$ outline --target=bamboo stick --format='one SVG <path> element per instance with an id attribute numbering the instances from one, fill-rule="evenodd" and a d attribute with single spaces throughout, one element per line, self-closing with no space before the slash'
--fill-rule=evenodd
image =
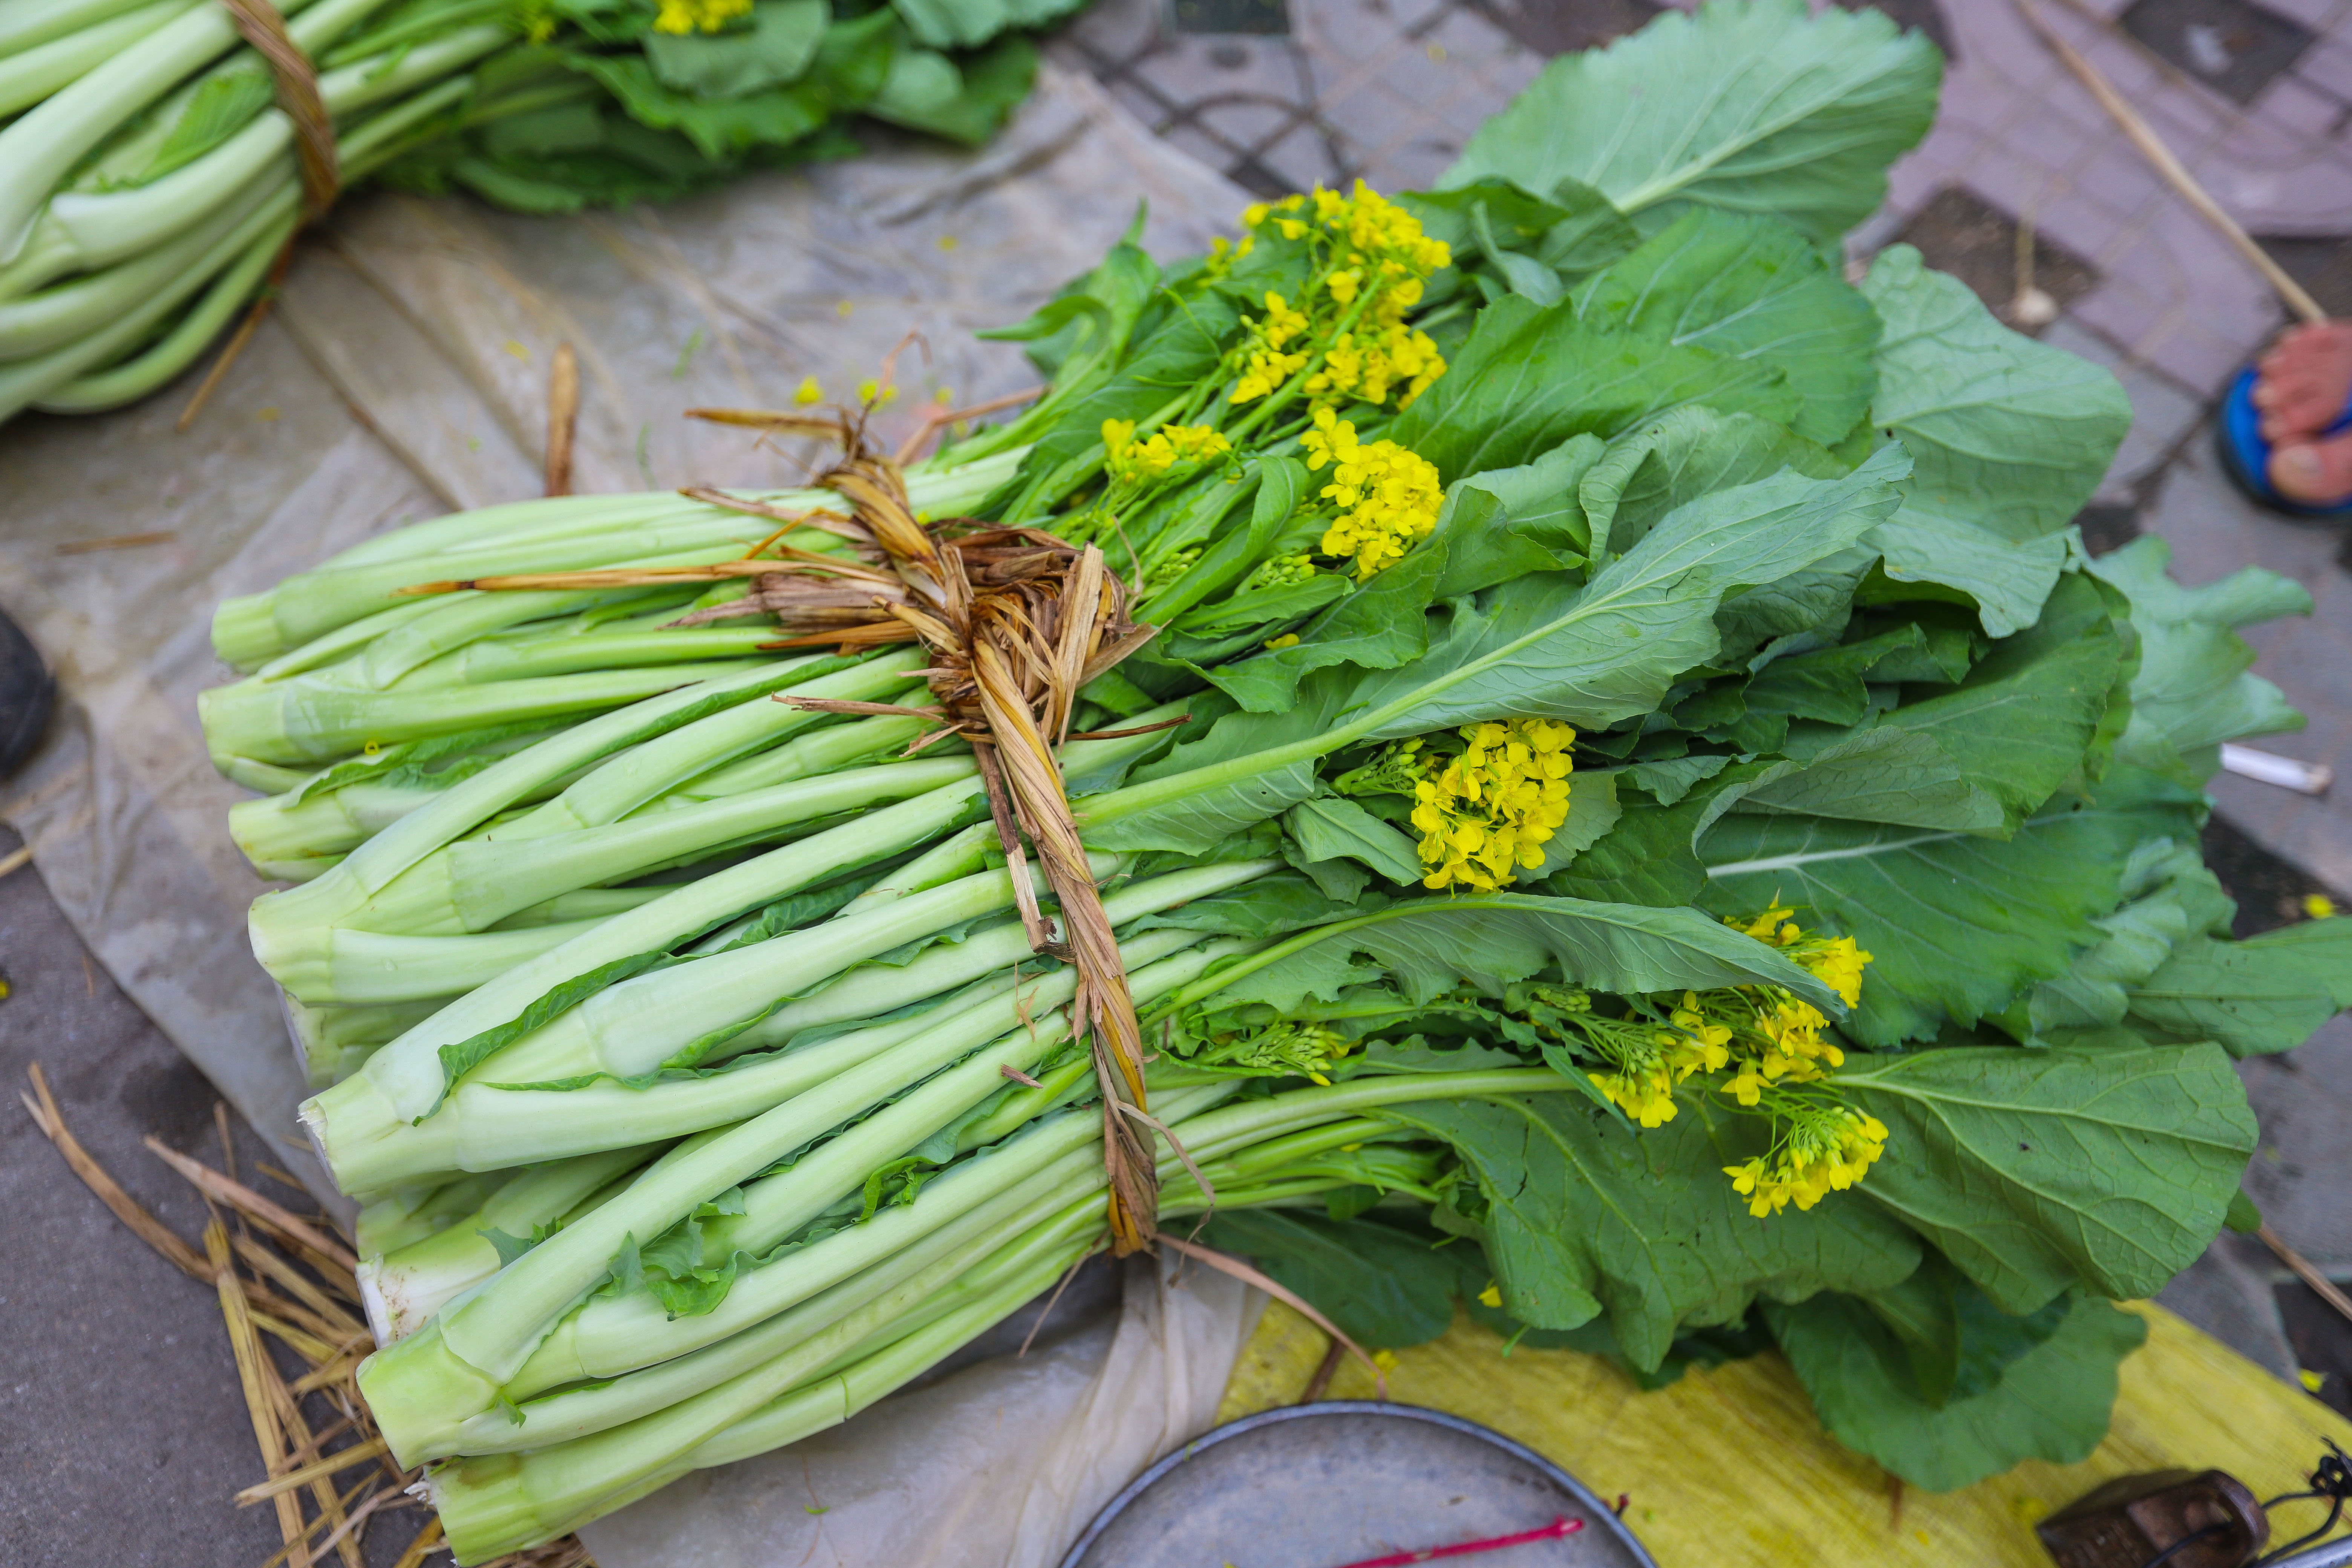
<path id="1" fill-rule="evenodd" d="M 2263 276 L 2282 300 L 2308 323 L 2327 320 L 2326 310 L 2236 222 L 2183 165 L 2141 116 L 2091 62 L 2052 28 L 2032 0 L 2011 0 L 2015 8 L 2057 58 L 2086 87 L 2162 177 Z"/>

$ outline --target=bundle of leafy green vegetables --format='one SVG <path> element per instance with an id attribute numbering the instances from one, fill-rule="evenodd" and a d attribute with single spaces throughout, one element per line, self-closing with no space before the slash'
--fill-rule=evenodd
<path id="1" fill-rule="evenodd" d="M 2141 1323 L 2109 1303 L 2154 1292 L 2249 1207 L 2236 1189 L 2256 1132 L 2231 1058 L 2290 1048 L 2352 997 L 2352 924 L 2319 920 L 2240 942 L 2197 841 L 2219 743 L 2297 724 L 2233 628 L 2308 607 L 2300 588 L 2259 570 L 2184 589 L 2154 539 L 2093 560 L 2072 528 L 2131 417 L 2106 372 L 2001 328 L 1964 287 L 1895 247 L 1850 285 L 1832 257 L 1934 113 L 1937 58 L 1876 14 L 1723 0 L 1546 69 L 1432 193 L 1317 192 L 1250 209 L 1240 242 L 1163 268 L 1129 240 L 1018 329 L 1053 392 L 906 473 L 908 503 L 945 542 L 1024 537 L 1099 549 L 1155 636 L 1089 668 L 1057 759 L 1143 1030 L 1160 1217 L 1250 1257 L 1366 1345 L 1417 1343 L 1467 1313 L 1517 1341 L 1603 1352 L 1643 1380 L 1777 1346 L 1838 1438 L 1932 1489 L 2095 1447 Z M 585 497 L 492 509 L 398 530 L 218 612 L 215 646 L 249 676 L 205 695 L 205 726 L 223 770 L 261 792 L 231 823 L 257 866 L 300 884 L 256 901 L 250 928 L 320 1087 L 303 1120 L 340 1184 L 362 1195 L 363 1284 L 381 1343 L 360 1383 L 396 1457 L 420 1462 L 460 1563 L 553 1537 L 677 1478 L 837 1424 L 998 1321 L 1105 1242 L 1106 1119 L 1068 950 L 1036 945 L 973 749 L 928 711 L 930 654 L 871 632 L 880 601 L 922 613 L 925 582 L 886 572 L 825 489 L 756 497 Z"/>
<path id="2" fill-rule="evenodd" d="M 342 187 L 373 182 L 425 193 L 462 189 L 512 211 L 554 213 L 691 194 L 750 170 L 856 154 L 857 116 L 973 145 L 985 142 L 1029 91 L 1038 58 L 1027 33 L 1077 8 L 1072 0 L 278 0 L 289 38 L 314 65 Z M 179 374 L 261 288 L 305 210 L 294 120 L 277 103 L 283 89 L 217 0 L 0 0 L 0 420 L 26 409 L 88 413 L 135 401 Z"/>

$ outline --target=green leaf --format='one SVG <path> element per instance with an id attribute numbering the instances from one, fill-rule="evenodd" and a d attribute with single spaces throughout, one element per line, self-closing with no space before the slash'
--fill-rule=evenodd
<path id="1" fill-rule="evenodd" d="M 1963 1047 L 1850 1060 L 1835 1078 L 1842 1094 L 1890 1129 L 1885 1152 L 1857 1190 L 1934 1243 L 2005 1312 L 2028 1313 L 2075 1284 L 2117 1299 L 2152 1295 L 2200 1254 L 2218 1229 L 2255 1141 L 2255 1123 L 2228 1056 L 2213 1045 L 2094 1050 Z"/>
<path id="2" fill-rule="evenodd" d="M 1995 1476 L 2031 1458 L 2065 1465 L 2088 1458 L 2106 1435 L 2122 1361 L 2143 1342 L 2147 1330 L 2142 1319 L 2101 1301 L 2076 1300 L 2052 1337 L 2021 1354 L 1990 1388 L 1937 1407 L 1912 1387 L 1895 1336 L 1861 1302 L 1826 1296 L 1794 1307 L 1766 1306 L 1767 1319 L 1824 1425 L 1839 1440 L 1911 1483 L 1930 1490 L 1950 1490 Z"/>
<path id="3" fill-rule="evenodd" d="M 1895 1334 L 1907 1359 L 1915 1390 L 1935 1407 L 1981 1394 L 1998 1384 L 2005 1368 L 2057 1331 L 2077 1298 L 2063 1294 L 2029 1314 L 2003 1314 L 1977 1287 L 1939 1256 L 1930 1251 L 1916 1272 L 1897 1286 L 1857 1297 Z"/>
<path id="4" fill-rule="evenodd" d="M 918 42 L 935 49 L 967 48 L 981 45 L 1007 28 L 1034 28 L 1043 26 L 1077 9 L 1084 0 L 890 0 L 891 6 L 905 21 Z"/>
<path id="5" fill-rule="evenodd" d="M 1360 912 L 1358 906 L 1335 902 L 1302 877 L 1279 872 L 1173 908 L 1137 919 L 1125 929 L 1135 931 L 1166 928 L 1255 939 L 1283 935 Z"/>
<path id="6" fill-rule="evenodd" d="M 441 1045 L 437 1053 L 446 1086 L 496 1053 L 603 990 L 646 972 L 681 962 L 665 952 L 654 951 L 616 959 L 562 981 L 526 1006 L 516 1017 L 458 1041 Z"/>
<path id="7" fill-rule="evenodd" d="M 1548 269 L 1574 276 L 1598 269 L 1635 248 L 1642 237 L 1633 224 L 1596 190 L 1564 178 L 1547 188 L 1553 200 L 1543 200 L 1502 179 L 1487 178 L 1440 191 L 1402 193 L 1397 199 L 1421 221 L 1424 234 L 1449 245 L 1458 268 L 1475 264 L 1491 241 L 1512 251 L 1529 253 Z"/>
<path id="8" fill-rule="evenodd" d="M 1831 241 L 1883 204 L 1887 165 L 1924 136 L 1935 111 L 1941 60 L 1922 34 L 1904 34 L 1879 12 L 1827 10 L 1810 19 L 1801 0 L 1712 4 L 1693 17 L 1669 12 L 1608 48 L 1560 56 L 1512 103 L 1478 130 L 1440 184 L 1451 189 L 1493 174 L 1538 195 L 1550 194 L 1564 177 L 1596 188 L 1628 214 L 1667 203 L 1691 202 L 1779 215 L 1817 242 Z"/>
<path id="9" fill-rule="evenodd" d="M 2162 966 L 2128 990 L 2130 1014 L 2137 1019 L 2176 1037 L 2214 1040 L 2238 1057 L 2286 1051 L 2301 1045 L 2338 1011 L 2352 1006 L 2352 919 L 2336 918 L 2297 922 L 2240 942 L 2199 936 L 2176 945 Z"/>
<path id="10" fill-rule="evenodd" d="M 1785 424 L 1797 414 L 1798 401 L 1779 369 L 1758 361 L 1727 358 L 1705 350 L 1653 343 L 1581 323 L 1569 301 L 1543 308 L 1515 295 L 1488 305 L 1444 375 L 1398 417 L 1391 437 L 1433 463 L 1448 482 L 1476 471 L 1521 465 L 1581 432 L 1612 437 L 1681 405 L 1703 403 L 1725 412 L 1751 412 Z"/>
<path id="11" fill-rule="evenodd" d="M 664 85 L 711 99 L 733 98 L 797 80 L 814 62 L 831 16 L 827 0 L 761 0 L 753 9 L 750 27 L 717 35 L 647 32 L 641 45 L 654 78 Z"/>
<path id="12" fill-rule="evenodd" d="M 1769 809 L 2008 836 L 2075 773 L 2107 709 L 2109 692 L 2122 667 L 2124 647 L 2093 586 L 2077 576 L 2053 596 L 2033 633 L 2010 638 L 1956 690 L 1893 710 L 1870 729 L 1821 752 L 1788 776 L 1760 784 L 1739 800 L 1738 810 Z M 1808 662 L 1793 658 L 1769 667 L 1759 686 L 1784 666 Z"/>
<path id="13" fill-rule="evenodd" d="M 1756 360 L 1780 369 L 1799 401 L 1789 426 L 1800 437 L 1820 444 L 1834 441 L 1853 428 L 1870 405 L 1877 377 L 1869 357 L 1879 337 L 1880 322 L 1869 301 L 1830 269 L 1819 251 L 1793 228 L 1772 217 L 1702 209 L 1688 211 L 1627 257 L 1590 279 L 1574 295 L 1578 315 L 1586 324 L 1663 345 L 1698 347 L 1735 360 Z"/>
<path id="14" fill-rule="evenodd" d="M 1898 244 L 1880 253 L 1862 287 L 1885 325 L 1875 358 L 1880 376 L 1871 423 L 1901 440 L 1917 465 L 1902 510 L 1879 537 L 1888 575 L 1897 581 L 1941 584 L 1964 591 L 1978 602 L 1985 631 L 1999 637 L 2032 622 L 2066 557 L 2061 532 L 2091 495 L 2131 424 L 2131 406 L 2112 374 L 2098 365 L 2023 337 L 2000 325 L 1962 283 L 1925 268 L 1915 248 Z"/>
<path id="15" fill-rule="evenodd" d="M 1434 592 L 1437 599 L 1449 599 L 1480 590 L 1529 572 L 1551 571 L 1581 564 L 1590 548 L 1590 535 L 1578 488 L 1604 448 L 1598 437 L 1580 434 L 1525 465 L 1481 472 L 1455 482 L 1430 543 L 1445 551 L 1445 564 Z"/>
<path id="16" fill-rule="evenodd" d="M 1810 911 L 1802 922 L 1852 936 L 1875 956 L 1843 1031 L 1866 1045 L 1883 1047 L 1936 1035 L 1947 1018 L 1967 1025 L 2005 1007 L 2025 986 L 2066 973 L 2077 949 L 2103 940 L 2095 919 L 2114 910 L 2129 854 L 2145 838 L 2194 836 L 2197 799 L 2137 771 L 2119 770 L 2091 801 L 2059 801 L 2026 822 L 2006 841 L 1953 830 L 1930 830 L 1819 817 L 1727 816 L 1714 826 L 1702 848 L 1708 881 L 1701 900 L 1723 914 L 1748 913 L 1782 901 Z"/>
<path id="17" fill-rule="evenodd" d="M 894 57 L 880 91 L 862 107 L 865 113 L 977 148 L 999 132 L 1012 110 L 1027 97 L 1034 84 L 1039 56 L 1026 37 L 1006 37 L 963 61 L 961 68 L 943 55 L 922 49 L 902 49 Z"/>
<path id="18" fill-rule="evenodd" d="M 1696 406 L 1676 409 L 1616 438 L 1582 480 L 1580 499 L 1589 520 L 1595 557 L 1626 552 L 1673 510 L 1705 494 L 1769 478 L 1789 468 L 1813 479 L 1835 479 L 1847 468 L 1823 449 L 1769 419 Z"/>
<path id="19" fill-rule="evenodd" d="M 274 101 L 272 78 L 263 68 L 241 67 L 205 78 L 197 86 L 146 166 L 131 183 L 143 185 L 194 161 L 240 131 Z"/>
<path id="20" fill-rule="evenodd" d="M 2242 1190 L 2232 1195 L 2225 1219 L 2226 1227 L 2236 1234 L 2255 1234 L 2261 1229 L 2264 1222 L 2259 1209 L 2249 1195 Z"/>
<path id="21" fill-rule="evenodd" d="M 1417 884 L 1424 873 L 1414 841 L 1355 802 L 1334 795 L 1320 795 L 1295 806 L 1285 816 L 1285 825 L 1307 858 L 1317 861 L 1346 857 L 1360 862 L 1402 887 Z"/>
<path id="22" fill-rule="evenodd" d="M 1571 983 L 1620 994 L 1672 991 L 1760 983 L 1784 986 L 1833 1014 L 1842 1006 L 1832 991 L 1776 951 L 1690 908 L 1662 909 L 1500 892 L 1407 899 L 1330 925 L 1315 941 L 1337 943 L 1381 961 L 1417 1003 L 1466 984 L 1490 991 L 1554 971 Z"/>
<path id="23" fill-rule="evenodd" d="M 1393 738 L 1494 717 L 1543 715 L 1596 729 L 1654 710 L 1681 672 L 1704 662 L 1717 651 L 1714 613 L 1726 592 L 1774 581 L 1848 547 L 1892 510 L 1904 468 L 1900 452 L 1882 451 L 1843 479 L 1814 480 L 1791 473 L 1699 498 L 1677 509 L 1637 546 L 1596 574 L 1581 591 L 1563 600 L 1560 582 L 1540 575 L 1496 588 L 1476 610 L 1459 613 L 1444 641 L 1413 665 L 1369 678 L 1355 694 L 1356 705 L 1371 710 L 1366 739 Z"/>
<path id="24" fill-rule="evenodd" d="M 2167 574 L 2170 548 L 2162 539 L 2148 535 L 2088 564 L 2087 571 L 2128 595 L 2131 621 L 2140 635 L 2141 657 L 2131 688 L 2132 716 L 2117 754 L 2159 770 L 2228 742 L 2303 727 L 2304 720 L 2273 684 L 2249 672 L 2256 656 L 2234 629 L 2281 616 L 2311 614 L 2311 595 L 2292 580 L 2252 565 L 2200 588 L 2184 588 Z M 2189 768 L 2192 781 L 2210 769 Z"/>
<path id="25" fill-rule="evenodd" d="M 1203 1239 L 1223 1250 L 1252 1257 L 1265 1273 L 1308 1301 L 1359 1343 L 1370 1347 L 1399 1347 L 1423 1343 L 1443 1334 L 1454 1323 L 1455 1294 L 1464 1291 L 1457 1249 L 1439 1249 L 1433 1240 L 1371 1219 L 1333 1220 L 1297 1211 L 1245 1209 L 1218 1212 Z"/>
<path id="26" fill-rule="evenodd" d="M 1797 1301 L 1825 1289 L 1872 1289 L 1893 1285 L 1917 1267 L 1918 1247 L 1904 1230 L 1862 1203 L 1832 1199 L 1809 1211 L 1755 1220 L 1719 1169 L 1752 1153 L 1753 1121 L 1708 1122 L 1697 1110 L 1653 1131 L 1633 1133 L 1582 1100 L 1543 1095 L 1473 1101 L 1447 1100 L 1386 1108 L 1378 1113 L 1449 1142 L 1459 1153 L 1485 1198 L 1484 1241 L 1507 1310 L 1520 1321 L 1542 1329 L 1573 1329 L 1604 1311 L 1618 1344 L 1633 1366 L 1651 1370 L 1660 1365 L 1681 1323 L 1735 1321 L 1756 1293 Z"/>
<path id="27" fill-rule="evenodd" d="M 2226 932 L 2235 907 L 2205 866 L 2196 843 L 2157 839 L 2139 845 L 2126 870 L 2121 891 L 2128 901 L 2095 922 L 2104 934 L 2102 942 L 2080 953 L 2066 974 L 2034 986 L 2021 1013 L 2016 1006 L 1998 1017 L 2001 1026 L 2029 1044 L 2041 1044 L 2046 1030 L 2110 1026 L 2122 1024 L 2130 1005 L 2130 989 L 2147 981 L 2171 956 L 2177 945 L 2196 936 Z"/>
<path id="28" fill-rule="evenodd" d="M 1580 854 L 1612 831 L 1622 815 L 1617 797 L 1617 774 L 1606 771 L 1573 777 L 1570 782 L 1570 807 L 1567 820 L 1541 847 L 1544 858 L 1538 866 L 1521 869 L 1519 879 L 1524 884 L 1541 880 L 1571 865 Z"/>

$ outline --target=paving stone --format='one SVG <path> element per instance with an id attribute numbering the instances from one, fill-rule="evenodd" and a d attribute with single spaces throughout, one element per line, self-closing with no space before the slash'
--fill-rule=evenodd
<path id="1" fill-rule="evenodd" d="M 2239 103 L 2250 103 L 2273 78 L 2292 66 L 2315 39 L 2312 27 L 2247 0 L 2138 0 L 2116 18 L 2126 31 L 2159 55 Z"/>
<path id="2" fill-rule="evenodd" d="M 2333 316 L 2352 316 L 2352 236 L 2261 236 L 2259 240 L 2282 267 L 2311 293 L 2325 310 Z"/>
<path id="3" fill-rule="evenodd" d="M 1917 247 L 1928 264 L 1961 279 L 1993 312 L 2008 320 L 2018 291 L 2017 249 L 2021 226 L 2011 213 L 1989 201 L 1979 192 L 1957 184 L 1941 188 L 1903 228 L 1898 237 Z M 2051 295 L 2062 308 L 2096 287 L 2099 276 L 2080 255 L 2038 232 L 2032 245 L 2034 285 Z"/>
<path id="4" fill-rule="evenodd" d="M 2157 1302 L 2285 1380 L 2294 1382 L 2299 1365 L 2275 1303 L 2274 1291 L 2284 1269 L 2260 1240 L 2224 1232 L 2198 1260 L 2157 1295 Z"/>
<path id="5" fill-rule="evenodd" d="M 2317 140 L 2330 136 L 2337 127 L 2346 107 L 2342 100 L 2331 97 L 2306 82 L 2300 75 L 2289 75 L 2274 80 L 2253 107 L 2257 117 L 2305 139 Z"/>

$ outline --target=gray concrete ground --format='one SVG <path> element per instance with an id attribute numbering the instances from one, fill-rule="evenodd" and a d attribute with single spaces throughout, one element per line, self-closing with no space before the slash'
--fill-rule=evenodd
<path id="1" fill-rule="evenodd" d="M 2038 278 L 2065 306 L 2043 337 L 2115 368 L 2133 399 L 2137 422 L 2102 491 L 2109 542 L 2141 528 L 2171 539 L 2183 579 L 2202 583 L 2250 562 L 2287 573 L 2313 590 L 2315 616 L 2254 634 L 2263 672 L 2311 716 L 2310 729 L 2271 744 L 2352 775 L 2352 557 L 2342 532 L 2284 522 L 2245 505 L 2219 478 L 2206 445 L 2206 415 L 2231 373 L 2284 319 L 2258 278 L 2167 193 L 2001 0 L 1885 0 L 1886 8 L 1955 49 L 1942 119 L 1924 147 L 1895 169 L 1889 205 L 1857 236 L 1861 250 L 1908 237 L 2003 307 L 2016 281 L 2000 268 L 2020 219 L 2033 226 Z M 0 1562 L 35 1568 L 143 1563 L 251 1568 L 276 1545 L 268 1510 L 232 1510 L 225 1498 L 254 1478 L 254 1459 L 214 1297 L 152 1256 L 73 1183 L 27 1118 L 0 1116 Z M 1099 78 L 1149 125 L 1263 194 L 1362 176 L 1391 191 L 1427 182 L 1451 162 L 1464 138 L 1559 51 L 1602 42 L 1654 14 L 1648 0 L 1103 0 L 1053 46 L 1060 59 Z M 2227 205 L 2312 279 L 2335 310 L 2352 308 L 2352 0 L 2070 0 L 2043 9 L 2123 86 Z M 0 1005 L 0 1078 L 13 1085 L 42 1060 L 78 1134 L 138 1197 L 193 1237 L 204 1209 L 138 1142 L 149 1131 L 184 1148 L 215 1150 L 211 1091 L 94 966 L 29 868 L 0 881 L 0 962 L 13 992 Z M 2338 1276 L 2352 1278 L 2352 1211 L 2339 1198 L 2352 1159 L 2352 1020 L 2339 1019 L 2308 1047 L 2245 1068 L 2264 1132 L 2247 1185 L 2278 1230 Z M 2276 1264 L 2259 1246 L 2228 1237 L 2163 1299 L 2282 1374 L 2329 1354 L 2307 1316 L 2281 1320 Z M 2263 849 L 2340 890 L 2352 889 L 2352 785 L 2317 801 L 2227 778 L 2215 790 L 2223 813 Z M 387 1563 L 408 1533 L 396 1521 L 369 1541 L 369 1560 Z"/>

